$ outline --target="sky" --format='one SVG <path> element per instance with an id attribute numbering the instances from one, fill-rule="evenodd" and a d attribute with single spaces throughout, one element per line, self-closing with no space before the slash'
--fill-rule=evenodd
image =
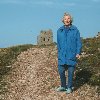
<path id="1" fill-rule="evenodd" d="M 53 41 L 56 42 L 57 38 L 57 36 L 56 38 L 58 28 L 62 26 L 63 24 L 61 20 L 63 16 L 64 13 L 67 12 L 71 14 L 73 18 L 73 25 L 75 25 L 79 30 L 82 38 L 87 38 L 96 36 L 99 31 L 100 33 L 100 0 L 0 0 L 0 48 L 8 47 L 17 45 L 28 44 L 37 44 L 37 37 L 39 34 L 41 30 L 47 30 L 51 29 L 53 32 Z"/>

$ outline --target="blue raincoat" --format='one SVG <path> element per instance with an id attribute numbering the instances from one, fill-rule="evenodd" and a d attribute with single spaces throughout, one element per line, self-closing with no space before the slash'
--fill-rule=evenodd
<path id="1" fill-rule="evenodd" d="M 76 55 L 76 54 L 80 54 L 82 46 L 80 35 L 79 31 L 76 26 L 72 25 L 69 27 L 67 27 L 63 26 L 58 29 L 57 34 L 57 41 L 58 55 L 58 65 L 64 65 L 65 64 L 74 66 L 74 64 L 75 66 L 77 62 Z"/>

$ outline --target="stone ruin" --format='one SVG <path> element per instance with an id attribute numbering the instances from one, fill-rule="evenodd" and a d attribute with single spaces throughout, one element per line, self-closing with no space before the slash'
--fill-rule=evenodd
<path id="1" fill-rule="evenodd" d="M 98 32 L 97 37 L 100 37 L 100 32 Z"/>
<path id="2" fill-rule="evenodd" d="M 41 30 L 39 35 L 37 37 L 37 45 L 46 45 L 54 43 L 53 42 L 53 34 L 52 30 L 46 30 L 48 31 Z"/>

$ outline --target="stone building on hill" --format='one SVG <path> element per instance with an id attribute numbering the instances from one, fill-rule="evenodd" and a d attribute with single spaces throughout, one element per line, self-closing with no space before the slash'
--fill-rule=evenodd
<path id="1" fill-rule="evenodd" d="M 100 32 L 98 32 L 97 37 L 100 37 Z"/>
<path id="2" fill-rule="evenodd" d="M 37 45 L 47 45 L 53 43 L 53 34 L 52 30 L 48 30 L 46 31 L 42 30 L 41 32 L 40 30 L 40 34 L 37 36 Z"/>

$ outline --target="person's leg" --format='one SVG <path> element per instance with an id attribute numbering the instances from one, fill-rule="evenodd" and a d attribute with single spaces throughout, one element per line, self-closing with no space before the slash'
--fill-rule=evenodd
<path id="1" fill-rule="evenodd" d="M 68 65 L 68 84 L 67 88 L 71 88 L 72 90 L 73 82 L 73 78 L 74 74 L 75 66 Z"/>
<path id="2" fill-rule="evenodd" d="M 65 71 L 66 69 L 64 65 L 58 65 L 58 69 L 60 77 L 61 83 L 61 87 L 67 88 L 66 87 L 66 80 Z"/>

